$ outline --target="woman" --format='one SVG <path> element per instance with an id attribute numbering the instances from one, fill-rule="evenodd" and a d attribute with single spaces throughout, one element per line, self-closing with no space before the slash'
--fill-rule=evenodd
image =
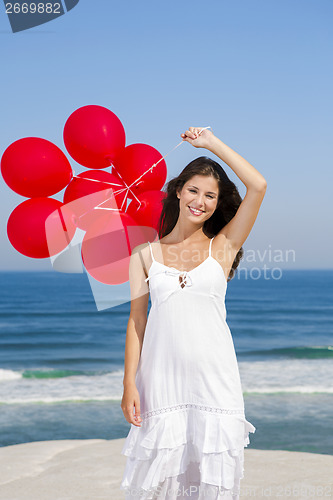
<path id="1" fill-rule="evenodd" d="M 233 340 L 227 323 L 224 300 L 228 281 L 232 278 L 243 254 L 242 246 L 253 226 L 266 191 L 266 182 L 263 176 L 243 158 L 206 129 L 190 127 L 181 137 L 195 147 L 205 148 L 223 160 L 246 186 L 247 191 L 243 201 L 236 187 L 218 163 L 205 156 L 195 159 L 175 178 L 168 182 L 159 225 L 159 241 L 138 246 L 133 250 L 130 261 L 131 308 L 127 329 L 125 352 L 124 390 L 121 406 L 126 420 L 132 424 L 121 453 L 128 456 L 121 487 L 127 491 L 126 499 L 177 499 L 181 498 L 204 499 L 238 499 L 240 494 L 240 481 L 244 473 L 244 447 L 249 444 L 249 432 L 255 432 L 255 427 L 245 419 L 243 395 Z M 149 292 L 152 304 L 147 320 Z"/>

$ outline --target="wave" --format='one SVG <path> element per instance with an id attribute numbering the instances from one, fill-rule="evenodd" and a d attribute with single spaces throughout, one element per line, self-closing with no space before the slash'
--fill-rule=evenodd
<path id="1" fill-rule="evenodd" d="M 25 370 L 22 374 L 22 378 L 50 379 L 59 378 L 63 378 L 73 376 L 93 376 L 94 374 L 93 372 L 89 372 L 76 370 L 56 369 L 46 370 Z"/>
<path id="2" fill-rule="evenodd" d="M 123 381 L 124 372 L 121 368 L 111 372 L 104 373 L 100 372 L 80 372 L 72 370 L 58 369 L 39 368 L 37 369 L 24 370 L 18 371 L 0 369 L 0 404 L 15 404 L 68 402 L 110 401 L 122 399 Z"/>
<path id="3" fill-rule="evenodd" d="M 64 403 L 81 403 L 104 402 L 121 401 L 121 397 L 118 395 L 114 397 L 110 396 L 90 397 L 85 398 L 83 397 L 73 397 L 69 399 L 65 399 L 62 397 L 52 397 L 42 398 L 24 397 L 26 398 L 13 397 L 9 400 L 0 400 L 0 405 L 11 404 L 41 404 Z"/>
<path id="4" fill-rule="evenodd" d="M 16 371 L 3 369 L 0 369 L 0 381 L 6 381 L 20 379 L 47 379 L 64 378 L 74 376 L 96 376 L 105 374 L 107 372 L 95 371 L 74 370 L 62 369 L 55 369 L 44 368 L 40 369 L 36 369 Z"/>
<path id="5" fill-rule="evenodd" d="M 276 348 L 266 350 L 244 351 L 237 354 L 238 357 L 245 356 L 253 356 L 257 355 L 272 356 L 281 356 L 291 358 L 301 358 L 312 359 L 329 358 L 333 358 L 333 346 L 292 346 L 294 347 Z"/>
<path id="6" fill-rule="evenodd" d="M 50 396 L 46 397 L 41 395 L 33 396 L 16 397 L 12 395 L 9 399 L 0 399 L 0 405 L 21 404 L 55 404 L 59 403 L 76 404 L 85 404 L 97 402 L 121 402 L 122 397 L 119 393 L 114 395 L 90 396 L 85 397 L 81 396 L 72 396 L 68 398 L 60 396 Z M 312 395 L 333 394 L 333 388 L 323 387 L 299 387 L 298 386 L 285 388 L 277 387 L 266 387 L 256 388 L 253 390 L 249 389 L 242 392 L 244 396 L 250 396 L 258 394 L 265 395 L 274 395 L 303 394 Z"/>
<path id="7" fill-rule="evenodd" d="M 22 377 L 22 373 L 20 372 L 14 371 L 12 370 L 0 369 L 0 382 L 8 381 L 12 380 L 21 379 Z"/>
<path id="8" fill-rule="evenodd" d="M 248 389 L 243 392 L 243 395 L 266 394 L 287 394 L 291 393 L 304 394 L 333 394 L 333 387 L 307 386 L 291 386 L 289 387 L 262 387 L 258 388 Z"/>
<path id="9" fill-rule="evenodd" d="M 0 405 L 21 404 L 47 404 L 62 403 L 83 404 L 95 402 L 121 402 L 123 391 L 123 369 L 119 369 L 105 373 L 60 369 L 50 369 L 46 367 L 19 371 L 0 369 Z M 273 396 L 279 394 L 299 394 L 308 395 L 325 394 L 329 395 L 333 394 L 333 365 L 330 359 L 322 360 L 295 360 L 291 363 L 287 360 L 270 359 L 263 361 L 240 361 L 239 365 L 243 394 L 247 396 L 264 394 Z"/>

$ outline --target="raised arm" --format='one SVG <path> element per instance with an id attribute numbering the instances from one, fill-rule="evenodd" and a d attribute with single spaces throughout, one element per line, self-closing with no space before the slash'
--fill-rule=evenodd
<path id="1" fill-rule="evenodd" d="M 256 219 L 266 191 L 267 183 L 264 177 L 246 160 L 216 137 L 213 136 L 210 143 L 209 150 L 224 161 L 235 173 L 246 186 L 246 193 L 234 217 L 222 228 L 221 233 L 224 234 L 232 247 L 237 250 L 241 248 L 251 231 Z"/>
<path id="2" fill-rule="evenodd" d="M 266 191 L 267 183 L 265 179 L 250 163 L 215 136 L 211 131 L 204 130 L 200 133 L 202 127 L 191 127 L 181 136 L 195 147 L 203 147 L 207 149 L 224 161 L 235 173 L 247 188 L 246 194 L 235 215 L 221 230 L 219 234 L 223 234 L 233 249 L 239 250 L 247 238 L 253 226 L 257 216 Z"/>

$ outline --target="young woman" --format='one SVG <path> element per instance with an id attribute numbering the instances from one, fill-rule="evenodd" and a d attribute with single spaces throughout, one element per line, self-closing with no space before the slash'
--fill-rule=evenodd
<path id="1" fill-rule="evenodd" d="M 128 457 L 120 489 L 126 489 L 126 499 L 173 499 L 186 498 L 207 500 L 238 499 L 240 495 L 240 481 L 244 474 L 244 447 L 250 443 L 249 434 L 257 429 L 245 418 L 243 394 L 232 336 L 226 321 L 225 298 L 227 283 L 233 276 L 243 254 L 242 246 L 252 229 L 266 190 L 266 180 L 253 166 L 206 129 L 191 127 L 180 136 L 195 147 L 205 148 L 223 160 L 235 173 L 248 189 L 243 201 L 236 187 L 219 164 L 204 155 L 189 163 L 178 176 L 168 182 L 159 225 L 159 241 L 138 246 L 133 250 L 130 261 L 131 310 L 127 328 L 125 351 L 124 391 L 121 406 L 126 420 L 132 424 L 121 453 Z M 152 305 L 147 319 L 149 292 Z"/>

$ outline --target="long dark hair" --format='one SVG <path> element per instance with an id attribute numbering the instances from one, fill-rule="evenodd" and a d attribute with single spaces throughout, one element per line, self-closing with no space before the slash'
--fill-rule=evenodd
<path id="1" fill-rule="evenodd" d="M 177 177 L 171 179 L 163 190 L 167 194 L 162 200 L 162 209 L 158 225 L 158 229 L 159 239 L 170 233 L 175 226 L 179 216 L 179 199 L 177 195 L 187 181 L 195 175 L 213 176 L 218 181 L 219 193 L 217 206 L 212 216 L 203 223 L 203 232 L 210 238 L 216 235 L 235 215 L 242 199 L 236 186 L 228 177 L 223 168 L 218 163 L 206 156 L 202 156 L 195 159 L 188 164 Z M 234 276 L 235 272 L 244 253 L 243 247 L 241 247 L 238 252 L 232 265 L 228 278 L 228 283 Z"/>

